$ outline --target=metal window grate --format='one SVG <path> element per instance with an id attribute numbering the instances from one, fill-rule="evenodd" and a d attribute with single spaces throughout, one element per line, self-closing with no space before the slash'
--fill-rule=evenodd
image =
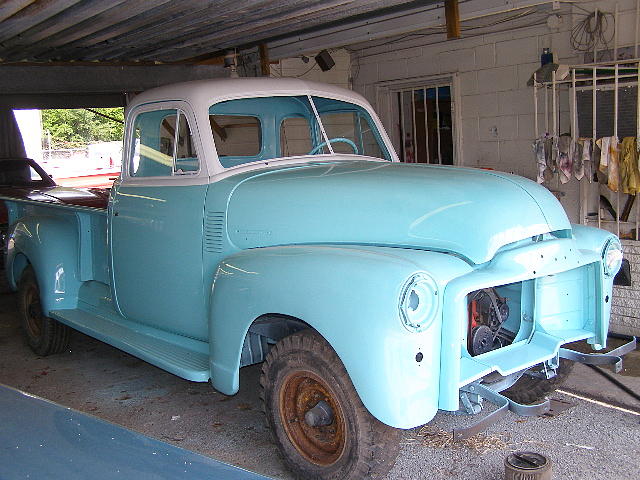
<path id="1" fill-rule="evenodd" d="M 450 84 L 400 90 L 397 95 L 399 118 L 398 124 L 401 142 L 400 154 L 402 162 L 413 163 L 424 163 L 450 165 L 454 165 L 453 128 L 453 114 L 452 89 Z"/>

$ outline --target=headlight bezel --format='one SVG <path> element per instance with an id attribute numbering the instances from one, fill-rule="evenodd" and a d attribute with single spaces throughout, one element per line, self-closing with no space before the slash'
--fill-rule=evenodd
<path id="1" fill-rule="evenodd" d="M 404 284 L 400 293 L 398 306 L 401 322 L 405 329 L 411 332 L 416 333 L 422 332 L 430 327 L 440 310 L 440 296 L 437 283 L 431 276 L 423 272 L 419 272 L 412 275 Z"/>
<path id="2" fill-rule="evenodd" d="M 616 275 L 620 268 L 622 263 L 623 255 L 622 245 L 617 238 L 611 238 L 606 243 L 602 251 L 602 258 L 604 274 L 608 277 L 612 277 Z"/>

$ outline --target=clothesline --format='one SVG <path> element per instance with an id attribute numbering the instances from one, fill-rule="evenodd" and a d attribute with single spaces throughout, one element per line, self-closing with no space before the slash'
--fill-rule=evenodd
<path id="1" fill-rule="evenodd" d="M 533 148 L 537 165 L 537 183 L 549 183 L 557 173 L 561 183 L 566 184 L 573 178 L 580 180 L 586 177 L 589 182 L 596 181 L 606 183 L 610 190 L 634 195 L 640 191 L 640 156 L 638 152 L 639 144 L 636 137 L 624 137 L 621 142 L 616 136 L 598 138 L 594 143 L 592 138 L 579 138 L 575 140 L 568 134 L 557 136 L 547 134 L 535 140 L 533 144 Z"/>

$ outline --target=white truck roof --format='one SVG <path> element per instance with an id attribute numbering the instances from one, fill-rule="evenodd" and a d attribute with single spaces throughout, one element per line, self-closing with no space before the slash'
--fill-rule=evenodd
<path id="1" fill-rule="evenodd" d="M 139 105 L 153 102 L 179 100 L 187 102 L 193 106 L 211 105 L 220 101 L 236 98 L 290 95 L 313 95 L 322 96 L 344 100 L 355 103 L 369 105 L 364 97 L 351 90 L 331 85 L 293 78 L 250 77 L 252 78 L 234 78 L 212 79 L 184 82 L 163 86 L 146 91 L 136 96 L 126 109 L 129 110 Z"/>

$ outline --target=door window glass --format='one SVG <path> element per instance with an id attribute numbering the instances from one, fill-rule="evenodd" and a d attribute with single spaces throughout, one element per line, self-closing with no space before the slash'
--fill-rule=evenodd
<path id="1" fill-rule="evenodd" d="M 130 176 L 141 177 L 172 176 L 199 172 L 199 164 L 195 150 L 193 139 L 186 116 L 177 109 L 144 112 L 137 116 L 133 128 L 133 137 L 134 141 L 130 171 Z"/>

